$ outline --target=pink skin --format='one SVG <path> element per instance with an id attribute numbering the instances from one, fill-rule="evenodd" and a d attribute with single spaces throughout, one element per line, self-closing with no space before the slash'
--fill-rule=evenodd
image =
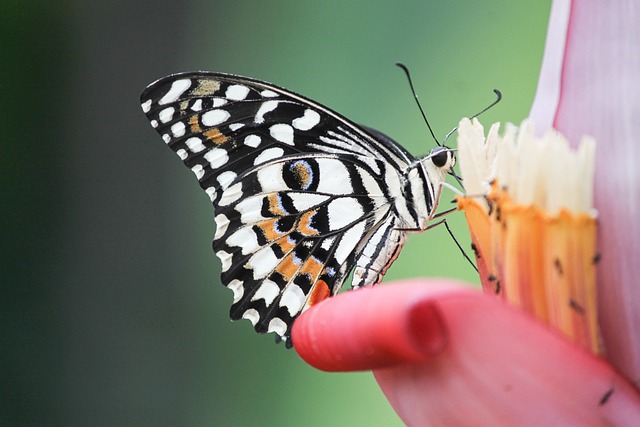
<path id="1" fill-rule="evenodd" d="M 599 281 L 601 285 L 601 322 L 610 364 L 579 349 L 533 319 L 495 299 L 452 281 L 423 279 L 348 292 L 326 300 L 304 313 L 294 324 L 292 338 L 301 357 L 316 368 L 328 371 L 372 370 L 387 399 L 408 426 L 496 426 L 505 425 L 620 426 L 633 425 L 640 421 L 640 395 L 634 385 L 640 376 L 640 312 L 640 288 L 632 279 L 639 268 L 640 228 L 632 213 L 640 214 L 639 182 L 635 166 L 640 160 L 640 55 L 640 31 L 636 29 L 640 8 L 632 8 L 633 0 L 606 2 L 588 0 L 572 5 L 567 0 L 554 3 L 540 86 L 531 114 L 541 131 L 553 125 L 575 142 L 586 132 L 599 141 L 596 178 L 596 206 L 600 213 L 600 246 L 602 254 Z"/>

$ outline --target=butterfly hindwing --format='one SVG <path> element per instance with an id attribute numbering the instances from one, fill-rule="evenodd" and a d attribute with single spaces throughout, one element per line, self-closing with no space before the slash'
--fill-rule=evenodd
<path id="1" fill-rule="evenodd" d="M 368 231 L 388 213 L 390 208 L 387 196 L 370 169 L 346 156 L 337 157 L 324 154 L 289 156 L 260 165 L 244 175 L 239 182 L 250 190 L 231 204 L 218 205 L 216 212 L 217 233 L 214 239 L 214 251 L 223 261 L 222 282 L 231 284 L 235 297 L 230 316 L 235 319 L 244 317 L 250 319 L 258 332 L 280 331 L 283 323 L 287 325 L 305 308 L 337 291 L 348 273 L 357 247 Z"/>
<path id="2" fill-rule="evenodd" d="M 373 134 L 323 106 L 279 87 L 255 80 L 225 74 L 207 73 L 184 73 L 163 78 L 149 86 L 141 96 L 142 107 L 150 122 L 167 144 L 193 172 L 214 205 L 216 226 L 213 248 L 222 263 L 222 282 L 233 291 L 232 319 L 248 318 L 258 332 L 274 332 L 287 338 L 294 319 L 306 308 L 338 291 L 370 237 L 392 214 L 389 187 L 400 181 L 399 174 L 414 158 L 388 138 Z"/>

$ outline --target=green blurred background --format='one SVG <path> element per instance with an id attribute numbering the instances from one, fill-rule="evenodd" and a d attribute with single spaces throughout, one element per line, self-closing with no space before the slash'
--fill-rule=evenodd
<path id="1" fill-rule="evenodd" d="M 149 126 L 138 104 L 139 93 L 149 82 L 172 72 L 201 69 L 231 72 L 271 81 L 307 95 L 359 122 L 373 126 L 394 137 L 417 156 L 434 146 L 413 102 L 404 75 L 392 64 L 399 60 L 407 63 L 436 134 L 443 137 L 463 116 L 472 114 L 493 100 L 493 87 L 503 90 L 505 100 L 482 117 L 484 123 L 523 120 L 532 101 L 540 63 L 549 8 L 549 1 L 305 1 L 119 0 L 46 1 L 5 0 L 0 4 L 1 138 L 2 213 L 0 416 L 0 426 L 177 426 L 402 426 L 369 373 L 331 374 L 316 371 L 267 336 L 255 336 L 248 322 L 231 323 L 227 317 L 232 293 L 218 284 L 219 263 L 209 246 L 214 231 L 210 203 L 189 172 Z M 444 276 L 478 282 L 444 229 L 413 235 L 387 277 Z M 450 216 L 458 238 L 468 247 L 468 237 L 460 213 Z"/>

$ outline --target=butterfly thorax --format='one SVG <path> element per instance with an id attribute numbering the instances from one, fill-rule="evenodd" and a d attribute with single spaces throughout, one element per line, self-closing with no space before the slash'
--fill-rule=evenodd
<path id="1" fill-rule="evenodd" d="M 398 215 L 400 221 L 399 228 L 410 230 L 424 230 L 429 220 L 430 213 L 433 208 L 434 192 L 434 188 L 423 165 L 420 161 L 416 161 L 407 169 L 402 178 L 403 183 L 401 195 L 397 195 L 394 199 L 395 209 Z"/>
<path id="2" fill-rule="evenodd" d="M 450 150 L 437 148 L 428 155 L 413 162 L 403 175 L 403 187 L 401 196 L 395 198 L 395 208 L 402 223 L 402 228 L 409 230 L 422 231 L 427 229 L 437 207 L 434 201 L 438 199 L 439 190 L 447 174 L 455 163 L 455 158 Z"/>

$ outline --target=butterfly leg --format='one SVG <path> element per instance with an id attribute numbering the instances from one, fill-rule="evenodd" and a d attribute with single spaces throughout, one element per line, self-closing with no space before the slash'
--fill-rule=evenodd
<path id="1" fill-rule="evenodd" d="M 396 259 L 406 239 L 406 232 L 402 230 L 395 228 L 396 220 L 395 216 L 389 216 L 373 233 L 371 237 L 358 256 L 352 282 L 352 288 L 355 289 L 365 286 L 371 286 L 379 283 L 390 266 Z"/>
<path id="2" fill-rule="evenodd" d="M 433 205 L 429 214 L 429 220 L 430 220 L 437 216 L 436 210 L 438 209 L 439 204 L 443 187 L 445 183 L 443 180 L 436 185 L 435 191 L 435 195 L 433 201 Z"/>
<path id="3" fill-rule="evenodd" d="M 463 195 L 458 189 L 443 181 L 438 185 L 434 205 L 430 214 L 430 219 L 438 218 L 446 215 L 458 209 L 457 208 L 453 208 L 437 213 L 436 212 L 441 195 L 442 188 L 447 187 L 459 195 Z M 444 223 L 447 231 L 452 238 L 465 259 L 469 262 L 474 269 L 478 271 L 477 267 L 467 254 L 458 241 L 449 226 L 445 218 L 434 223 L 430 223 L 425 230 L 433 228 Z"/>

